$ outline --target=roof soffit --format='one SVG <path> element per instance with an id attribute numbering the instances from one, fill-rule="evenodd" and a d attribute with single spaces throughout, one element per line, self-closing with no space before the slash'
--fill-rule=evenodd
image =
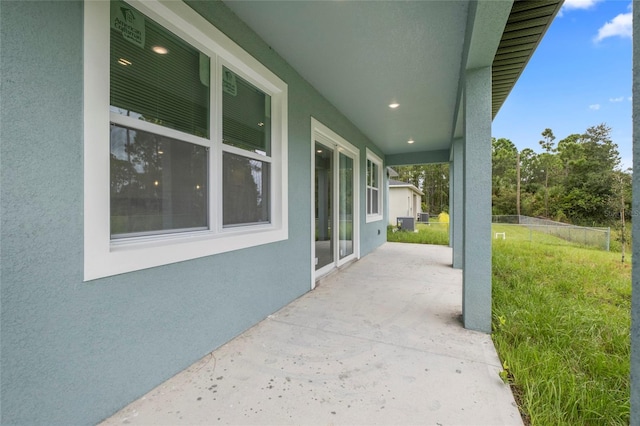
<path id="1" fill-rule="evenodd" d="M 492 117 L 495 117 L 519 78 L 543 37 L 563 4 L 563 0 L 516 0 L 513 5 L 492 65 Z"/>

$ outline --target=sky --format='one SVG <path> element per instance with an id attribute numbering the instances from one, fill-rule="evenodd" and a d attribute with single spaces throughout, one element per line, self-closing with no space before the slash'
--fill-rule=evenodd
<path id="1" fill-rule="evenodd" d="M 632 35 L 631 0 L 565 0 L 564 4 L 493 122 L 492 137 L 510 139 L 518 149 L 531 148 L 537 152 L 542 152 L 539 142 L 542 138 L 541 133 L 547 128 L 551 128 L 558 142 L 573 133 L 582 134 L 590 127 L 604 123 L 612 129 L 611 135 L 613 142 L 617 144 L 622 161 L 620 166 L 623 170 L 632 166 Z"/>

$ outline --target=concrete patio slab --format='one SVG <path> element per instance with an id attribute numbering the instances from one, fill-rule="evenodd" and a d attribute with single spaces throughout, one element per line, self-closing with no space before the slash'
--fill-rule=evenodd
<path id="1" fill-rule="evenodd" d="M 499 378 L 501 366 L 489 335 L 466 330 L 461 326 L 461 272 L 451 268 L 451 249 L 439 246 L 388 243 L 362 259 L 320 281 L 316 289 L 295 301 L 104 421 L 104 425 L 137 424 L 171 425 L 240 424 L 280 425 L 377 424 L 483 425 L 523 425 L 510 389 Z"/>

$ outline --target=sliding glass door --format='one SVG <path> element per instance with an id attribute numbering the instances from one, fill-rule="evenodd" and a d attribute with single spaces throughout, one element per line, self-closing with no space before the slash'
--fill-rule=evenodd
<path id="1" fill-rule="evenodd" d="M 316 257 L 315 266 L 316 271 L 334 263 L 334 239 L 333 232 L 335 228 L 333 224 L 333 181 L 334 170 L 333 163 L 334 151 L 321 143 L 316 142 L 315 146 L 316 150 L 315 157 L 315 253 Z"/>
<path id="2" fill-rule="evenodd" d="M 349 143 L 314 120 L 313 149 L 313 218 L 313 272 L 316 279 L 339 266 L 358 257 L 358 235 L 359 231 L 358 208 L 358 168 L 359 150 Z"/>

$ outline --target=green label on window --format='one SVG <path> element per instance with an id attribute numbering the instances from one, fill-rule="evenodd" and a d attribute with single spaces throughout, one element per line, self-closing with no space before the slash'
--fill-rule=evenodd
<path id="1" fill-rule="evenodd" d="M 121 33 L 123 38 L 140 47 L 144 48 L 145 44 L 145 20 L 144 16 L 134 9 L 121 2 L 112 2 L 111 21 L 111 27 Z"/>
<path id="2" fill-rule="evenodd" d="M 237 96 L 237 88 L 236 75 L 231 71 L 224 68 L 223 71 L 223 91 L 233 96 Z"/>

